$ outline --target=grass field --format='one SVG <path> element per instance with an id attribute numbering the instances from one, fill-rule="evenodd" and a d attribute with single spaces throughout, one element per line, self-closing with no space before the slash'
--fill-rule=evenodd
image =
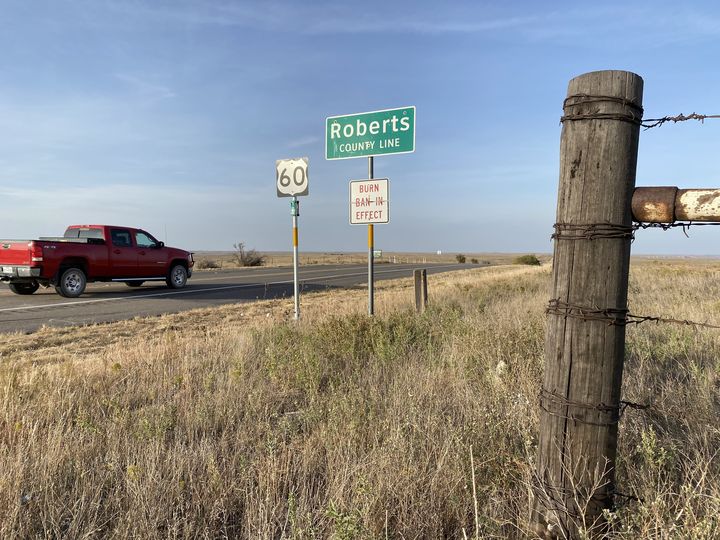
<path id="1" fill-rule="evenodd" d="M 4 334 L 0 343 L 0 538 L 474 538 L 525 538 L 537 431 L 537 399 L 542 371 L 545 310 L 549 292 L 549 267 L 503 266 L 429 276 L 430 309 L 420 317 L 413 312 L 411 280 L 378 283 L 375 318 L 366 317 L 365 291 L 322 292 L 303 297 L 303 321 L 291 323 L 292 301 L 268 301 L 76 329 L 44 329 L 32 335 Z M 648 323 L 629 328 L 623 399 L 652 405 L 647 411 L 628 410 L 621 418 L 617 478 L 619 491 L 637 498 L 620 499 L 610 516 L 616 538 L 720 538 L 720 331 Z M 632 313 L 720 323 L 720 262 L 693 262 L 635 261 L 629 290 Z"/>
<path id="2" fill-rule="evenodd" d="M 511 264 L 513 260 L 521 254 L 493 253 L 458 253 L 454 252 L 430 253 L 392 252 L 381 250 L 375 260 L 377 264 L 425 263 L 457 263 L 457 255 L 464 255 L 468 264 L 476 264 L 481 266 Z M 301 250 L 299 254 L 300 265 L 329 264 L 367 264 L 368 252 L 305 252 Z M 193 254 L 199 267 L 233 268 L 238 266 L 237 258 L 231 251 L 198 251 Z M 279 252 L 270 251 L 261 253 L 264 257 L 264 266 L 288 266 L 293 264 L 293 252 Z M 539 259 L 548 263 L 552 256 L 544 254 L 538 254 Z"/>

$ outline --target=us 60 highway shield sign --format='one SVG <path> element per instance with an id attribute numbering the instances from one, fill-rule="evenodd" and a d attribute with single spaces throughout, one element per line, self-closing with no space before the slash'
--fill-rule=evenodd
<path id="1" fill-rule="evenodd" d="M 308 165 L 308 157 L 285 159 L 276 161 L 276 179 L 277 197 L 283 197 L 304 196 L 309 194 Z"/>

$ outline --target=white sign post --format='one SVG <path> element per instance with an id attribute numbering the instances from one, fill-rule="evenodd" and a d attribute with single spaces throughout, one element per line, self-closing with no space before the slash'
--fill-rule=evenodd
<path id="1" fill-rule="evenodd" d="M 298 196 L 305 196 L 309 194 L 308 166 L 308 157 L 280 160 L 276 160 L 276 188 L 278 197 L 292 197 L 291 204 L 291 213 L 293 221 L 293 259 L 294 281 L 294 319 L 298 320 L 300 316 L 299 291 L 299 278 L 298 227 L 299 205 Z"/>

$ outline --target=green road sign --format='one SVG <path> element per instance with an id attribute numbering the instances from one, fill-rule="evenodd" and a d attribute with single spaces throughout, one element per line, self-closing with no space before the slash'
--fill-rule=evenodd
<path id="1" fill-rule="evenodd" d="M 415 106 L 400 108 L 330 117 L 326 118 L 326 159 L 344 159 L 360 157 L 415 152 Z"/>

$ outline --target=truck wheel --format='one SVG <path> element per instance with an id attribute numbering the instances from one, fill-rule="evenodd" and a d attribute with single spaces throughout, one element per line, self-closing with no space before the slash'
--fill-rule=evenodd
<path id="1" fill-rule="evenodd" d="M 70 268 L 63 271 L 57 285 L 54 286 L 57 293 L 64 297 L 73 298 L 79 297 L 84 292 L 87 281 L 85 274 L 80 268 Z"/>
<path id="2" fill-rule="evenodd" d="M 174 289 L 180 289 L 186 286 L 187 280 L 187 271 L 185 267 L 181 264 L 177 264 L 172 267 L 166 279 L 167 286 Z"/>
<path id="3" fill-rule="evenodd" d="M 126 285 L 133 288 L 139 287 L 145 282 L 141 281 L 129 281 L 124 283 L 126 284 Z"/>
<path id="4" fill-rule="evenodd" d="M 35 281 L 30 282 L 18 283 L 11 283 L 8 285 L 11 291 L 16 294 L 21 295 L 30 295 L 37 291 L 40 285 Z"/>

